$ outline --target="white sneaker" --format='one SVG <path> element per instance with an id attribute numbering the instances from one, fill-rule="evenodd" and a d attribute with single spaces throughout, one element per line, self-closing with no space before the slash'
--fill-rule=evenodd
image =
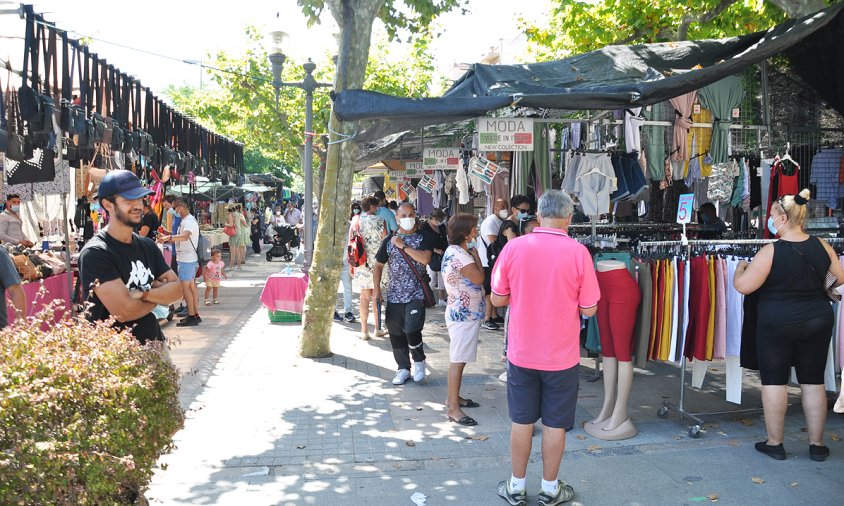
<path id="1" fill-rule="evenodd" d="M 424 380 L 426 375 L 426 364 L 425 360 L 420 362 L 413 362 L 413 380 L 416 382 L 420 382 Z"/>
<path id="2" fill-rule="evenodd" d="M 410 371 L 406 369 L 399 369 L 396 374 L 392 381 L 392 385 L 403 385 L 410 377 Z"/>
<path id="3" fill-rule="evenodd" d="M 507 371 L 505 371 L 497 378 L 501 381 L 507 383 Z"/>

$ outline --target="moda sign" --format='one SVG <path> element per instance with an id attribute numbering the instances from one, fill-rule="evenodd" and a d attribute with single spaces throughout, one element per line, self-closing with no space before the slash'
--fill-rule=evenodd
<path id="1" fill-rule="evenodd" d="M 425 148 L 423 155 L 424 168 L 427 170 L 457 170 L 460 166 L 460 155 L 459 148 L 455 147 L 449 148 Z"/>
<path id="2" fill-rule="evenodd" d="M 479 118 L 476 120 L 479 134 L 479 151 L 533 151 L 533 120 L 528 118 Z"/>

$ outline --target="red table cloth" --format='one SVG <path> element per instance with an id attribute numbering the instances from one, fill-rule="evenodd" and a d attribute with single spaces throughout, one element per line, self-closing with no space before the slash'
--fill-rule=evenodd
<path id="1" fill-rule="evenodd" d="M 262 292 L 260 299 L 262 303 L 267 309 L 295 313 L 302 313 L 304 300 L 308 285 L 308 276 L 304 273 L 293 273 L 289 274 L 277 273 L 270 276 L 267 280 Z"/>
<path id="2" fill-rule="evenodd" d="M 67 273 L 62 274 L 49 277 L 42 280 L 23 284 L 22 286 L 27 300 L 27 316 L 33 316 L 54 300 L 60 300 L 65 310 L 70 307 L 68 280 Z M 14 317 L 14 309 L 8 297 L 6 303 L 8 320 L 11 325 Z M 61 320 L 66 311 L 57 311 L 54 315 L 54 322 Z M 45 291 L 42 295 L 37 294 L 43 285 Z"/>

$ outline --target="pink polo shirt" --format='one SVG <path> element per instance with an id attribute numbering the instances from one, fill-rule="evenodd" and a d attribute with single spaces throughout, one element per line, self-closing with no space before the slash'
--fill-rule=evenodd
<path id="1" fill-rule="evenodd" d="M 591 255 L 586 248 L 558 229 L 538 227 L 531 233 L 508 241 L 497 259 L 493 269 L 491 285 L 495 295 L 510 296 L 510 311 L 507 354 L 509 361 L 518 366 L 535 370 L 556 371 L 571 368 L 580 362 L 580 319 L 579 308 L 589 308 L 598 304 L 600 293 Z"/>

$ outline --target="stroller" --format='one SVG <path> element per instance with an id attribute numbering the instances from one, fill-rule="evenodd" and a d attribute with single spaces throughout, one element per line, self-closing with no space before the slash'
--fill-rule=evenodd
<path id="1" fill-rule="evenodd" d="M 266 252 L 266 260 L 271 262 L 273 258 L 281 257 L 287 262 L 292 261 L 294 257 L 290 249 L 299 246 L 299 240 L 294 228 L 288 225 L 273 225 L 274 234 L 271 241 L 272 247 Z"/>

